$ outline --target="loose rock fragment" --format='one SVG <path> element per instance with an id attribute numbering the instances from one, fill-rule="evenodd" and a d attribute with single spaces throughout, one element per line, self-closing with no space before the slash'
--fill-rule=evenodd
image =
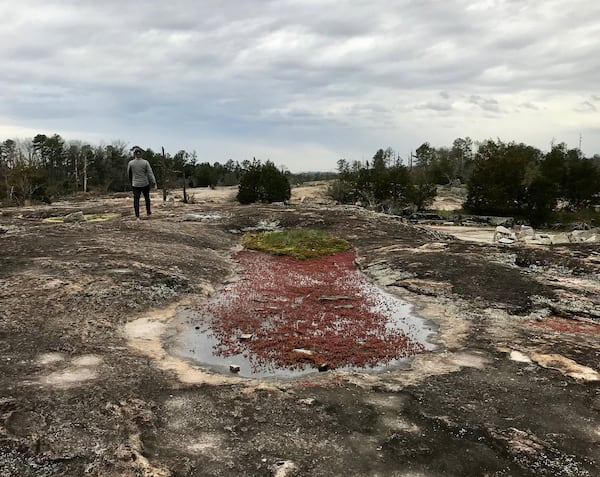
<path id="1" fill-rule="evenodd" d="M 301 348 L 298 348 L 291 350 L 296 353 L 310 356 L 314 354 L 315 352 L 311 350 Z"/>
<path id="2" fill-rule="evenodd" d="M 337 295 L 333 296 L 321 296 L 317 299 L 320 301 L 333 301 L 346 300 L 350 300 L 353 298 L 352 297 L 345 295 Z"/>
<path id="3" fill-rule="evenodd" d="M 315 404 L 316 403 L 316 399 L 314 398 L 303 398 L 305 399 L 300 399 L 296 402 L 298 402 L 298 404 L 303 404 L 309 406 L 311 406 Z"/>
<path id="4" fill-rule="evenodd" d="M 274 466 L 274 477 L 285 477 L 293 474 L 297 470 L 297 466 L 291 461 L 287 460 L 285 461 L 278 461 Z"/>
<path id="5" fill-rule="evenodd" d="M 65 216 L 63 220 L 64 223 L 81 222 L 85 221 L 87 220 L 84 215 L 82 211 L 72 213 Z"/>

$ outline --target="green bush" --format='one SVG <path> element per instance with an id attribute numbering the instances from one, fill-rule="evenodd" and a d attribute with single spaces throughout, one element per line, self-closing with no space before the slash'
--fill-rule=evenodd
<path id="1" fill-rule="evenodd" d="M 240 182 L 238 190 L 237 199 L 241 204 L 248 204 L 258 202 L 268 203 L 277 202 L 284 202 L 289 200 L 291 196 L 291 188 L 286 174 L 280 170 L 269 160 L 263 165 L 260 161 L 254 160 L 241 175 Z"/>

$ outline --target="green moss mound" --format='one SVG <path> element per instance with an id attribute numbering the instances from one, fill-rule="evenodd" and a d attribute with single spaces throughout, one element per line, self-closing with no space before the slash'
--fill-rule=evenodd
<path id="1" fill-rule="evenodd" d="M 298 259 L 307 259 L 320 257 L 344 251 L 349 250 L 352 246 L 346 241 L 329 233 L 321 231 L 308 229 L 292 229 L 288 230 L 244 235 L 243 240 L 244 246 L 249 249 L 265 251 L 277 255 L 288 255 Z"/>

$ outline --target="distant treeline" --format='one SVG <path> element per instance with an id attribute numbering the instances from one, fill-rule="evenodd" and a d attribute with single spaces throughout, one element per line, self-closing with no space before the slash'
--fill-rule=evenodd
<path id="1" fill-rule="evenodd" d="M 330 195 L 341 203 L 359 203 L 372 208 L 395 213 L 403 213 L 428 207 L 435 197 L 437 185 L 466 183 L 468 194 L 463 208 L 470 213 L 493 215 L 510 215 L 523 217 L 537 224 L 549 221 L 556 210 L 582 210 L 600 203 L 600 156 L 584 157 L 579 149 L 568 148 L 565 143 L 553 144 L 549 153 L 525 144 L 491 139 L 476 143 L 467 137 L 454 139 L 451 147 L 433 147 L 428 143 L 423 144 L 407 157 L 402 157 L 390 148 L 378 150 L 370 161 L 356 161 L 338 160 L 338 173 L 320 172 L 293 174 L 284 169 L 278 169 L 290 185 L 308 181 L 335 179 L 330 188 Z M 0 202 L 9 206 L 38 201 L 50 202 L 56 198 L 80 191 L 115 192 L 130 190 L 125 167 L 131 156 L 129 147 L 123 142 L 95 146 L 78 141 L 66 141 L 58 134 L 50 136 L 39 134 L 30 140 L 6 140 L 0 143 Z M 144 156 L 152 166 L 160 186 L 165 189 L 180 187 L 211 187 L 243 185 L 242 197 L 247 201 L 271 198 L 270 183 L 277 190 L 277 196 L 285 195 L 285 184 L 265 178 L 278 176 L 271 161 L 264 165 L 255 159 L 238 162 L 230 159 L 224 164 L 199 161 L 196 153 L 182 150 L 173 155 L 146 149 Z"/>
<path id="2" fill-rule="evenodd" d="M 557 209 L 579 211 L 600 203 L 600 155 L 585 158 L 579 149 L 569 149 L 565 143 L 553 144 L 550 151 L 545 153 L 534 147 L 520 143 L 491 140 L 475 143 L 468 137 L 455 139 L 451 147 L 434 148 L 425 142 L 408 157 L 402 158 L 390 148 L 378 150 L 370 161 L 338 161 L 339 179 L 331 186 L 331 196 L 343 203 L 360 203 L 392 213 L 403 213 L 428 207 L 436 196 L 436 185 L 455 184 L 466 184 L 468 194 L 463 208 L 470 213 L 492 215 L 509 215 L 523 218 L 534 224 L 549 223 Z"/>
<path id="3" fill-rule="evenodd" d="M 125 167 L 131 158 L 130 148 L 126 143 L 118 141 L 107 145 L 92 145 L 79 141 L 65 141 L 58 133 L 51 136 L 39 134 L 30 140 L 18 140 L 8 139 L 0 143 L 0 202 L 9 205 L 18 205 L 28 202 L 50 202 L 56 199 L 79 191 L 110 192 L 122 192 L 130 189 Z M 241 176 L 251 167 L 253 161 L 245 160 L 241 162 L 230 160 L 223 164 L 199 161 L 196 153 L 181 150 L 173 155 L 146 149 L 143 157 L 151 163 L 160 187 L 169 189 L 182 186 L 199 187 L 233 186 L 239 184 Z M 332 179 L 336 173 L 319 172 L 296 174 L 284 171 L 291 184 L 312 180 Z"/>

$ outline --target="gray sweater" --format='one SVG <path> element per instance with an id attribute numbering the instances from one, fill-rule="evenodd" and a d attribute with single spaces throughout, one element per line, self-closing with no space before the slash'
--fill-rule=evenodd
<path id="1" fill-rule="evenodd" d="M 156 181 L 151 166 L 147 160 L 140 158 L 135 158 L 129 161 L 127 169 L 128 176 L 133 187 L 145 187 L 151 184 L 156 186 Z"/>

